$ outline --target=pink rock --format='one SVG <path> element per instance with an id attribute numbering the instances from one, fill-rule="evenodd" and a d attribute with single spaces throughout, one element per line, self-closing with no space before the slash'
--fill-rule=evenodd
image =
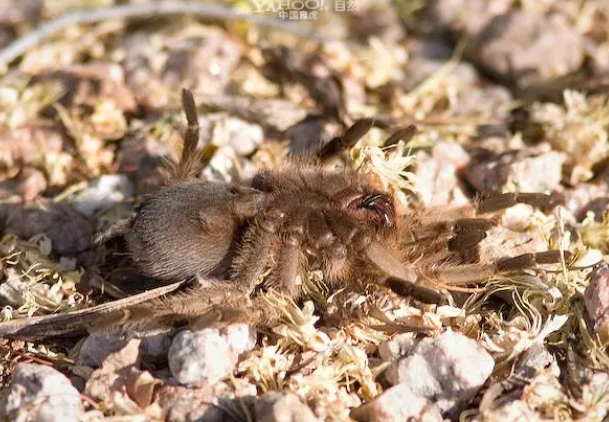
<path id="1" fill-rule="evenodd" d="M 439 422 L 443 421 L 440 411 L 430 400 L 415 393 L 412 390 L 407 384 L 399 384 L 387 390 L 382 394 L 371 401 L 361 406 L 353 411 L 350 416 L 357 421 L 384 422 L 405 422 L 409 421 L 424 422 Z"/>
<path id="2" fill-rule="evenodd" d="M 599 331 L 606 327 L 609 320 L 609 264 L 605 263 L 596 268 L 592 273 L 590 282 L 584 293 L 586 310 L 591 321 L 592 327 L 595 331 Z"/>

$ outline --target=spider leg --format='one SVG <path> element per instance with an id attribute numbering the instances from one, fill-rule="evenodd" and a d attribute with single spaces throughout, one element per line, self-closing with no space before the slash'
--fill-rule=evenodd
<path id="1" fill-rule="evenodd" d="M 281 311 L 270 307 L 263 297 L 257 296 L 251 298 L 229 281 L 200 280 L 201 285 L 189 290 L 160 299 L 154 300 L 104 315 L 89 323 L 87 327 L 90 333 L 118 329 L 124 331 L 137 327 L 143 329 L 181 327 L 188 325 L 191 329 L 216 328 L 222 328 L 232 324 L 243 323 L 255 326 L 263 324 L 271 325 L 282 317 Z"/>
<path id="2" fill-rule="evenodd" d="M 543 252 L 523 254 L 515 257 L 503 258 L 486 263 L 467 264 L 459 265 L 448 265 L 436 268 L 429 269 L 431 277 L 436 279 L 444 283 L 456 285 L 473 283 L 487 280 L 498 274 L 513 272 L 537 267 L 544 264 L 553 264 L 561 262 L 561 251 L 557 250 L 553 250 Z M 571 253 L 564 251 L 565 260 L 571 260 Z"/>
<path id="3" fill-rule="evenodd" d="M 391 251 L 391 250 L 378 243 L 372 243 L 365 251 L 368 259 L 388 276 L 379 284 L 388 288 L 398 295 L 406 297 L 412 297 L 423 302 L 428 303 L 442 304 L 449 302 L 447 294 L 436 289 L 426 286 L 419 282 L 419 278 L 414 265 L 403 264 Z"/>
<path id="4" fill-rule="evenodd" d="M 310 220 L 311 224 L 309 228 L 313 242 L 314 247 L 322 253 L 324 260 L 323 270 L 325 278 L 331 281 L 339 281 L 349 279 L 353 270 L 350 266 L 347 257 L 350 253 L 356 255 L 366 248 L 370 242 L 370 238 L 366 234 L 366 230 L 362 230 L 362 227 L 355 226 L 349 221 L 338 215 L 327 215 L 321 211 L 316 214 L 313 214 Z"/>
<path id="5" fill-rule="evenodd" d="M 106 228 L 95 234 L 92 240 L 92 244 L 101 244 L 111 239 L 124 234 L 128 232 L 131 228 L 133 224 L 135 218 L 135 214 L 127 218 L 122 219 L 117 221 Z"/>
<path id="6" fill-rule="evenodd" d="M 277 221 L 272 217 L 265 217 L 259 222 L 253 222 L 244 235 L 244 243 L 241 245 L 231 269 L 233 283 L 238 286 L 245 293 L 251 293 L 254 289 L 256 280 L 262 275 L 268 263 L 269 258 L 277 232 L 278 226 Z"/>
<path id="7" fill-rule="evenodd" d="M 302 250 L 302 245 L 305 231 L 304 227 L 307 215 L 306 207 L 300 206 L 296 206 L 291 210 L 286 213 L 285 221 L 290 222 L 283 227 L 279 227 L 276 237 L 279 248 L 274 252 L 275 264 L 270 275 L 263 285 L 264 288 L 272 288 L 291 297 L 297 296 L 298 290 L 298 286 L 296 282 L 298 276 L 301 271 L 302 259 L 303 255 Z"/>
<path id="8" fill-rule="evenodd" d="M 476 207 L 476 214 L 479 215 L 497 212 L 509 208 L 518 204 L 527 204 L 542 209 L 547 209 L 550 207 L 552 199 L 550 195 L 539 193 L 506 193 L 502 194 L 496 194 L 480 201 Z"/>
<path id="9" fill-rule="evenodd" d="M 315 250 L 322 250 L 335 242 L 335 237 L 330 228 L 322 211 L 317 210 L 317 211 L 312 212 L 308 220 L 307 230 L 308 240 L 309 242 Z"/>
<path id="10" fill-rule="evenodd" d="M 404 246 L 420 244 L 421 240 L 428 240 L 445 238 L 448 243 L 448 252 L 469 253 L 474 252 L 481 241 L 486 238 L 488 230 L 497 225 L 500 221 L 497 213 L 520 203 L 527 204 L 544 209 L 550 208 L 551 196 L 540 193 L 507 193 L 505 194 L 497 194 L 482 200 L 473 206 L 466 206 L 447 211 L 435 210 L 419 214 L 415 213 L 405 217 L 406 221 L 404 234 L 407 241 Z"/>
<path id="11" fill-rule="evenodd" d="M 182 162 L 186 161 L 196 149 L 199 138 L 199 127 L 197 110 L 193 95 L 189 90 L 183 89 L 182 92 L 182 97 L 183 109 L 186 116 L 188 125 L 184 138 L 184 144 L 181 159 Z"/>
<path id="12" fill-rule="evenodd" d="M 394 254 L 390 249 L 376 242 L 374 242 L 365 250 L 367 258 L 389 276 L 414 283 L 419 279 L 414 265 L 405 264 L 398 258 Z"/>
<path id="13" fill-rule="evenodd" d="M 465 218 L 457 221 L 453 226 L 453 230 L 454 236 L 448 240 L 448 250 L 451 251 L 462 252 L 471 250 L 477 246 L 487 235 L 486 231 L 495 225 L 495 221 L 489 219 L 479 218 Z"/>
<path id="14" fill-rule="evenodd" d="M 466 264 L 458 265 L 447 265 L 436 268 L 419 268 L 415 265 L 402 263 L 388 248 L 378 243 L 372 243 L 366 250 L 366 257 L 380 269 L 389 276 L 381 284 L 400 295 L 408 295 L 423 301 L 436 303 L 443 296 L 436 290 L 422 284 L 426 275 L 430 281 L 436 280 L 449 285 L 467 284 L 487 280 L 498 274 L 513 272 L 536 267 L 540 265 L 557 263 L 561 261 L 561 251 L 555 250 L 536 253 L 530 253 L 508 258 L 503 258 L 487 263 Z M 564 251 L 566 260 L 571 260 L 571 253 Z"/>
<path id="15" fill-rule="evenodd" d="M 212 307 L 200 315 L 188 321 L 191 329 L 200 329 L 212 327 L 217 328 L 221 328 L 233 324 L 243 323 L 253 326 L 257 326 L 264 325 L 271 326 L 281 318 L 281 312 L 277 309 L 273 309 L 261 296 L 252 298 L 247 304 L 218 305 Z"/>
<path id="16" fill-rule="evenodd" d="M 272 273 L 273 284 L 279 291 L 291 297 L 296 297 L 298 290 L 298 286 L 296 283 L 296 278 L 300 272 L 302 260 L 302 251 L 301 247 L 303 236 L 303 230 L 302 226 L 292 226 L 282 237 L 282 248 L 278 254 L 277 263 Z"/>
<path id="17" fill-rule="evenodd" d="M 200 315 L 192 318 L 188 320 L 189 327 L 193 330 L 200 330 L 206 328 L 218 328 L 233 324 L 243 323 L 251 325 L 253 316 L 248 310 L 250 309 L 240 307 L 242 308 L 223 306 L 214 306 Z"/>
<path id="18" fill-rule="evenodd" d="M 475 230 L 487 230 L 499 223 L 499 218 L 493 214 L 519 204 L 526 204 L 546 210 L 551 205 L 551 196 L 541 193 L 506 193 L 493 195 L 474 204 L 447 210 L 442 207 L 427 209 L 423 212 L 417 212 L 403 216 L 409 221 L 409 225 L 418 232 L 430 234 L 448 230 L 460 231 Z"/>
<path id="19" fill-rule="evenodd" d="M 298 271 L 299 257 L 299 246 L 303 231 L 301 222 L 305 216 L 290 214 L 293 209 L 298 209 L 291 200 L 286 199 L 269 204 L 266 210 L 261 212 L 261 216 L 253 221 L 244 235 L 242 244 L 239 248 L 231 270 L 231 279 L 244 292 L 251 293 L 254 289 L 256 281 L 260 278 L 267 267 L 278 240 L 285 234 L 283 242 L 290 252 L 284 253 L 284 257 L 280 263 L 279 271 L 286 278 L 279 283 L 283 283 L 289 278 L 292 284 Z M 284 223 L 290 216 L 290 221 L 297 221 L 284 230 Z M 289 290 L 293 288 L 286 285 Z M 290 278 L 293 273 L 294 277 Z"/>
<path id="20" fill-rule="evenodd" d="M 433 304 L 444 304 L 449 303 L 447 296 L 435 289 L 413 283 L 399 278 L 389 277 L 382 284 L 398 295 L 404 297 L 411 297 L 424 303 Z"/>
<path id="21" fill-rule="evenodd" d="M 106 315 L 120 313 L 123 309 L 135 306 L 143 302 L 154 301 L 154 298 L 170 293 L 181 287 L 185 282 L 179 282 L 147 291 L 136 295 L 76 311 L 13 320 L 0 323 L 0 337 L 25 339 L 29 340 L 63 336 L 69 336 L 83 333 L 88 324 L 93 323 Z"/>
<path id="22" fill-rule="evenodd" d="M 174 179 L 181 180 L 189 179 L 198 176 L 202 169 L 201 158 L 202 160 L 201 152 L 197 151 L 197 147 L 199 139 L 199 125 L 196 105 L 192 93 L 188 90 L 182 89 L 182 98 L 183 108 L 188 124 L 184 137 L 184 145 L 179 163 L 171 169 L 172 175 Z"/>
<path id="23" fill-rule="evenodd" d="M 417 127 L 414 125 L 410 125 L 406 127 L 398 130 L 388 137 L 382 146 L 387 147 L 392 146 L 396 144 L 401 140 L 407 143 L 417 134 Z"/>
<path id="24" fill-rule="evenodd" d="M 414 247 L 418 249 L 422 242 L 426 245 L 438 244 L 442 247 L 447 241 L 449 251 L 464 251 L 476 247 L 478 243 L 486 237 L 486 231 L 498 224 L 500 220 L 497 216 L 476 216 L 475 207 L 469 205 L 462 207 L 447 210 L 442 207 L 433 208 L 408 214 L 403 217 L 401 226 L 402 230 L 403 248 Z"/>
<path id="25" fill-rule="evenodd" d="M 388 276 L 379 284 L 388 288 L 398 295 L 405 297 L 412 297 L 425 303 L 443 304 L 449 302 L 448 293 L 442 292 L 437 289 L 426 286 L 419 282 L 419 278 L 414 265 L 405 264 L 392 253 L 390 249 L 378 243 L 372 243 L 365 251 L 368 259 Z"/>
<path id="26" fill-rule="evenodd" d="M 119 326 L 123 330 L 132 327 L 146 327 L 144 328 L 178 326 L 188 322 L 193 321 L 217 308 L 224 308 L 244 309 L 243 304 L 248 302 L 248 295 L 230 281 L 219 281 L 207 279 L 199 279 L 199 285 L 184 291 L 176 293 L 170 296 L 154 299 L 144 303 L 140 303 L 105 315 L 91 322 L 88 326 L 89 331 L 94 332 L 105 331 Z"/>
<path id="27" fill-rule="evenodd" d="M 324 162 L 351 148 L 377 123 L 372 118 L 365 118 L 356 121 L 340 136 L 333 138 L 320 148 L 317 154 L 319 161 Z M 408 142 L 417 133 L 417 129 L 415 125 L 410 125 L 396 131 L 385 140 L 383 147 L 389 147 L 395 145 L 401 140 Z"/>
<path id="28" fill-rule="evenodd" d="M 358 120 L 352 125 L 340 136 L 333 138 L 321 147 L 317 154 L 319 161 L 323 162 L 336 156 L 342 152 L 354 146 L 373 126 L 374 120 L 370 118 L 367 118 Z"/>

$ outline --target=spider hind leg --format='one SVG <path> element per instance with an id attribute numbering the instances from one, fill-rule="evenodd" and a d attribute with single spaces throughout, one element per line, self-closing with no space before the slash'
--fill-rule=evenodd
<path id="1" fill-rule="evenodd" d="M 109 240 L 125 234 L 129 232 L 132 226 L 135 219 L 135 215 L 130 216 L 130 217 L 119 220 L 102 230 L 95 234 L 92 240 L 92 243 L 98 245 L 104 243 Z"/>
<path id="2" fill-rule="evenodd" d="M 184 137 L 183 148 L 180 160 L 176 165 L 170 167 L 171 180 L 186 180 L 197 177 L 203 169 L 202 159 L 202 155 L 201 151 L 197 151 L 197 147 L 199 139 L 199 124 L 197 110 L 193 95 L 189 90 L 182 89 L 182 98 L 183 110 L 187 120 L 187 128 Z"/>

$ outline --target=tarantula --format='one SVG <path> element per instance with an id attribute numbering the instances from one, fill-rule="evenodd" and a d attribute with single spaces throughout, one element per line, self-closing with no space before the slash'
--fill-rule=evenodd
<path id="1" fill-rule="evenodd" d="M 272 288 L 296 300 L 303 291 L 296 282 L 306 269 L 316 265 L 330 284 L 361 290 L 369 283 L 385 286 L 397 293 L 428 302 L 440 302 L 444 297 L 431 280 L 437 280 L 440 285 L 469 283 L 486 279 L 496 274 L 559 261 L 559 251 L 552 251 L 501 259 L 493 262 L 471 262 L 472 251 L 496 222 L 492 217 L 501 210 L 521 202 L 542 208 L 549 205 L 550 197 L 540 193 L 501 194 L 481 201 L 474 205 L 452 210 L 432 210 L 399 214 L 391 194 L 385 191 L 373 176 L 347 168 L 330 168 L 326 163 L 357 142 L 372 126 L 372 119 L 357 120 L 342 136 L 333 139 L 309 157 L 291 160 L 278 169 L 257 174 L 249 186 L 195 180 L 202 169 L 196 147 L 199 138 L 196 108 L 191 93 L 183 90 L 183 104 L 188 123 L 181 160 L 173 170 L 174 179 L 170 185 L 149 197 L 131 218 L 101 234 L 98 241 L 120 233 L 124 235 L 134 262 L 142 272 L 155 278 L 173 281 L 197 276 L 222 278 L 228 275 L 228 281 L 203 283 L 187 295 L 141 307 L 142 314 L 192 316 L 213 308 L 215 317 L 222 320 L 245 313 L 244 318 L 264 317 L 264 309 L 245 310 L 243 300 L 254 292 L 258 280 L 270 269 L 262 288 Z"/>
<path id="2" fill-rule="evenodd" d="M 516 193 L 500 194 L 457 209 L 439 209 L 399 212 L 394 199 L 372 175 L 356 171 L 346 166 L 338 169 L 326 164 L 356 143 L 373 125 L 372 119 L 357 120 L 343 135 L 331 140 L 308 157 L 292 159 L 280 168 L 256 175 L 250 186 L 204 181 L 196 179 L 202 168 L 197 142 L 199 138 L 197 112 L 192 95 L 184 89 L 183 104 L 188 123 L 181 160 L 170 169 L 173 178 L 169 185 L 148 197 L 130 218 L 120 221 L 98 235 L 95 243 L 123 234 L 135 265 L 145 274 L 161 280 L 174 281 L 199 278 L 199 282 L 187 292 L 132 306 L 119 316 L 137 320 L 154 318 L 187 321 L 197 324 L 220 324 L 238 321 L 261 322 L 270 317 L 261 302 L 256 302 L 257 289 L 274 289 L 296 300 L 304 290 L 296 283 L 303 271 L 316 266 L 331 285 L 361 290 L 370 283 L 383 286 L 400 295 L 434 303 L 444 301 L 445 293 L 440 287 L 483 281 L 498 273 L 513 271 L 561 261 L 559 250 L 499 259 L 491 262 L 479 262 L 474 252 L 490 227 L 497 224 L 497 212 L 519 203 L 542 207 L 549 206 L 550 196 L 538 193 Z M 394 144 L 397 136 L 411 136 L 414 128 L 410 127 L 387 140 L 387 144 Z M 266 274 L 262 286 L 256 283 Z"/>

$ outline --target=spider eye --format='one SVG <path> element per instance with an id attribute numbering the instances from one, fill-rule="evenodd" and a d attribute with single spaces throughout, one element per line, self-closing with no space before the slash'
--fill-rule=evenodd
<path id="1" fill-rule="evenodd" d="M 375 212 L 381 219 L 384 225 L 389 227 L 393 225 L 394 219 L 393 203 L 392 199 L 389 195 L 381 193 L 365 196 L 360 206 L 362 208 L 368 209 Z"/>
<path id="2" fill-rule="evenodd" d="M 255 189 L 262 191 L 267 191 L 268 189 L 268 185 L 267 180 L 269 171 L 264 171 L 255 175 L 252 181 L 252 187 Z"/>

